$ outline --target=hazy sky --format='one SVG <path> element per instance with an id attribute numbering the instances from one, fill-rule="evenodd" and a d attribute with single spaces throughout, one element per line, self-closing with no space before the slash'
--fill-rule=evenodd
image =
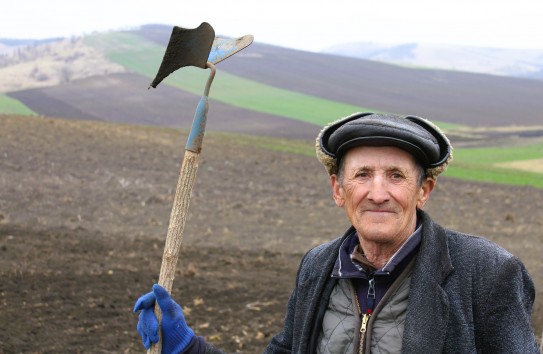
<path id="1" fill-rule="evenodd" d="M 317 51 L 339 43 L 362 41 L 393 43 L 417 42 L 461 44 L 491 47 L 543 49 L 543 0 L 297 0 L 270 0 L 265 2 L 256 0 L 89 0 L 85 1 L 71 0 L 5 0 L 0 9 L 0 38 L 28 38 L 67 37 L 86 33 L 138 26 L 142 24 L 155 23 L 193 28 L 205 21 L 212 25 L 216 33 L 235 37 L 253 33 L 255 41 L 311 51 Z"/>

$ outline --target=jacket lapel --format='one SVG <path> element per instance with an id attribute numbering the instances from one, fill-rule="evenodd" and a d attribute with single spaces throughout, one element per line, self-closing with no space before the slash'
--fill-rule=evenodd
<path id="1" fill-rule="evenodd" d="M 307 274 L 298 286 L 300 306 L 308 308 L 297 312 L 304 317 L 296 319 L 302 328 L 302 338 L 307 338 L 307 341 L 301 341 L 297 352 L 306 353 L 315 353 L 323 317 L 326 309 L 331 292 L 338 279 L 331 278 L 332 270 L 336 261 L 340 246 L 349 233 L 348 230 L 343 237 L 335 240 L 330 246 L 331 252 L 320 252 L 317 248 L 310 251 L 316 253 L 311 261 L 315 267 L 310 267 L 311 274 Z M 321 245 L 320 250 L 328 249 Z"/>
<path id="2" fill-rule="evenodd" d="M 449 298 L 441 286 L 453 269 L 448 250 L 447 237 L 444 229 L 434 223 L 422 210 L 419 215 L 423 221 L 423 235 L 419 255 L 412 274 L 409 297 L 409 305 L 405 324 L 402 348 L 402 353 L 441 353 L 445 341 L 449 316 Z"/>

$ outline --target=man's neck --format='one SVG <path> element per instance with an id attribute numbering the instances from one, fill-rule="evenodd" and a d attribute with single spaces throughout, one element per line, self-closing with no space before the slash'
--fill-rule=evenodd
<path id="1" fill-rule="evenodd" d="M 359 235 L 358 236 L 359 242 L 362 249 L 364 255 L 368 261 L 372 264 L 378 269 L 383 268 L 387 263 L 405 243 L 409 238 L 416 230 L 416 224 L 415 224 L 412 231 L 404 236 L 399 238 L 392 243 L 383 243 L 368 241 Z"/>
<path id="2" fill-rule="evenodd" d="M 368 261 L 373 264 L 376 269 L 382 268 L 399 249 L 405 240 L 395 248 L 383 247 L 383 244 L 368 243 L 364 244 L 362 240 L 360 240 L 361 246 L 365 256 Z"/>

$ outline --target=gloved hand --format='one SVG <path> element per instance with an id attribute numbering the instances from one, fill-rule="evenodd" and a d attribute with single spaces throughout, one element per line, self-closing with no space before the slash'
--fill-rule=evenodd
<path id="1" fill-rule="evenodd" d="M 162 321 L 161 325 L 162 331 L 162 354 L 177 353 L 183 352 L 194 336 L 194 332 L 186 323 L 181 306 L 176 303 L 162 286 L 155 284 L 152 291 L 140 297 L 137 301 L 134 308 L 135 313 L 141 310 L 137 326 L 137 330 L 142 339 L 145 348 L 149 350 L 151 343 L 155 343 L 159 341 L 158 330 L 158 321 L 154 313 L 154 305 L 156 300 L 162 312 Z"/>

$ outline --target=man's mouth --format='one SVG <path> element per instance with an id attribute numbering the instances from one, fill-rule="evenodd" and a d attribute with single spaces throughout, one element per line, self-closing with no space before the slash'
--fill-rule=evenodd
<path id="1" fill-rule="evenodd" d="M 379 213 L 393 213 L 394 211 L 386 209 L 369 209 L 367 210 L 366 211 L 366 212 Z"/>

